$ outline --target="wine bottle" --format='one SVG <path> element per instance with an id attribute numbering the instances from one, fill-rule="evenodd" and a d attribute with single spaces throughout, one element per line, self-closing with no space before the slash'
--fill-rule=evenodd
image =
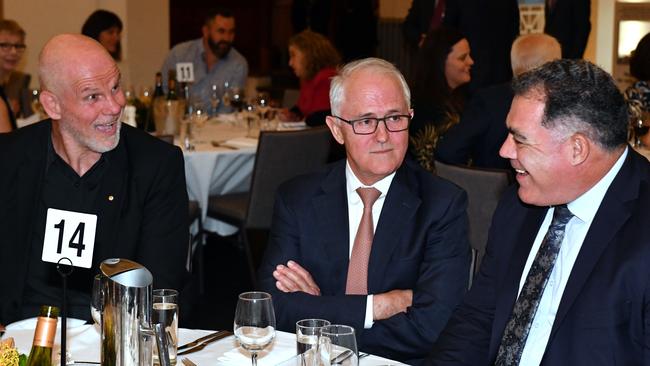
<path id="1" fill-rule="evenodd" d="M 168 87 L 167 100 L 178 100 L 178 98 L 176 88 L 176 75 L 175 70 L 169 70 L 168 77 Z"/>
<path id="2" fill-rule="evenodd" d="M 157 72 L 155 76 L 155 87 L 154 91 L 153 96 L 154 99 L 158 97 L 164 97 L 165 95 L 163 88 L 163 83 L 162 74 L 161 72 Z"/>
<path id="3" fill-rule="evenodd" d="M 59 311 L 58 307 L 45 305 L 41 307 L 34 335 L 33 344 L 27 362 L 26 366 L 51 366 L 52 351 L 57 325 Z"/>

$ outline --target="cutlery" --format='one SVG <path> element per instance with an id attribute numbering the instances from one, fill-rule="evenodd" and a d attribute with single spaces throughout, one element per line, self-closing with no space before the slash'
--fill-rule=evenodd
<path id="1" fill-rule="evenodd" d="M 342 363 L 353 355 L 352 351 L 348 349 L 343 352 L 337 356 L 332 358 L 329 363 L 332 365 L 342 364 Z"/>
<path id="2" fill-rule="evenodd" d="M 197 364 L 193 362 L 189 359 L 188 358 L 184 358 L 180 361 L 186 366 L 197 366 Z"/>
<path id="3" fill-rule="evenodd" d="M 221 339 L 232 335 L 233 333 L 229 331 L 223 331 L 213 337 L 201 342 L 201 343 L 193 347 L 194 348 L 187 349 L 181 352 L 178 352 L 177 355 L 183 355 L 199 351 L 206 347 L 209 344 Z"/>
<path id="4" fill-rule="evenodd" d="M 213 140 L 211 143 L 213 147 L 220 147 L 235 150 L 239 149 L 238 148 L 230 145 L 218 142 Z"/>
<path id="5" fill-rule="evenodd" d="M 184 349 L 193 347 L 200 344 L 201 343 L 224 332 L 227 332 L 224 330 L 220 330 L 199 338 L 195 340 L 183 345 L 178 347 L 177 350 L 180 351 Z"/>

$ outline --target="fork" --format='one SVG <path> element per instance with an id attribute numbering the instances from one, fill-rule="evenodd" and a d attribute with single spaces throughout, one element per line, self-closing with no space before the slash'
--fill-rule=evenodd
<path id="1" fill-rule="evenodd" d="M 188 358 L 184 358 L 180 361 L 186 366 L 197 366 L 197 364 L 193 362 Z"/>

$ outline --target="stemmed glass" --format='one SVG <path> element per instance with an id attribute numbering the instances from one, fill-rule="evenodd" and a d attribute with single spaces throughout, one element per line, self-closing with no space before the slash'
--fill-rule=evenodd
<path id="1" fill-rule="evenodd" d="M 218 112 L 218 107 L 220 103 L 220 101 L 217 89 L 217 85 L 213 84 L 211 88 L 210 102 L 210 106 L 209 117 L 213 117 L 217 116 Z"/>
<path id="2" fill-rule="evenodd" d="M 234 321 L 234 334 L 242 347 L 251 353 L 252 366 L 257 366 L 257 354 L 271 343 L 275 336 L 275 330 L 276 324 L 271 295 L 264 292 L 247 292 L 239 295 Z"/>
<path id="3" fill-rule="evenodd" d="M 267 114 L 270 109 L 270 102 L 268 93 L 262 92 L 260 93 L 259 93 L 256 99 L 256 106 L 259 113 L 261 119 L 263 120 L 268 118 Z"/>
<path id="4" fill-rule="evenodd" d="M 199 138 L 201 131 L 205 125 L 209 117 L 207 113 L 203 107 L 199 104 L 195 104 L 195 105 L 192 111 L 192 115 L 190 116 L 190 120 L 192 124 L 192 131 L 194 142 L 199 143 L 203 142 Z"/>
<path id="5" fill-rule="evenodd" d="M 641 137 L 647 133 L 650 127 L 646 125 L 643 118 L 632 118 L 631 123 L 633 128 L 634 136 L 634 143 L 633 147 L 638 148 L 642 147 Z"/>

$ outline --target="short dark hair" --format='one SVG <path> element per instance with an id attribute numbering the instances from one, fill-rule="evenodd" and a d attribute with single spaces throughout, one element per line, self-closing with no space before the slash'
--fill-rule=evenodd
<path id="1" fill-rule="evenodd" d="M 113 27 L 117 27 L 121 33 L 123 28 L 123 24 L 119 17 L 114 13 L 103 9 L 99 9 L 94 12 L 87 18 L 82 27 L 81 33 L 98 41 L 100 33 Z M 114 59 L 119 61 L 121 58 L 121 42 L 118 42 L 116 51 L 111 53 L 111 55 Z"/>
<path id="2" fill-rule="evenodd" d="M 607 150 L 614 150 L 627 142 L 628 124 L 627 106 L 622 95 L 610 74 L 590 62 L 583 60 L 575 60 L 563 59 L 553 61 L 545 64 L 540 67 L 524 73 L 514 79 L 513 84 L 513 91 L 516 96 L 541 96 L 545 104 L 541 125 L 549 129 L 565 129 L 571 132 L 583 132 L 587 137 Z"/>
<path id="3" fill-rule="evenodd" d="M 234 16 L 233 12 L 228 8 L 224 7 L 215 7 L 208 10 L 204 19 L 204 25 L 209 25 L 214 19 L 217 15 L 227 18 L 233 18 Z"/>
<path id="4" fill-rule="evenodd" d="M 630 58 L 630 74 L 637 79 L 642 81 L 646 81 L 650 80 L 650 33 L 648 33 L 640 40 L 636 48 L 633 52 Z"/>

